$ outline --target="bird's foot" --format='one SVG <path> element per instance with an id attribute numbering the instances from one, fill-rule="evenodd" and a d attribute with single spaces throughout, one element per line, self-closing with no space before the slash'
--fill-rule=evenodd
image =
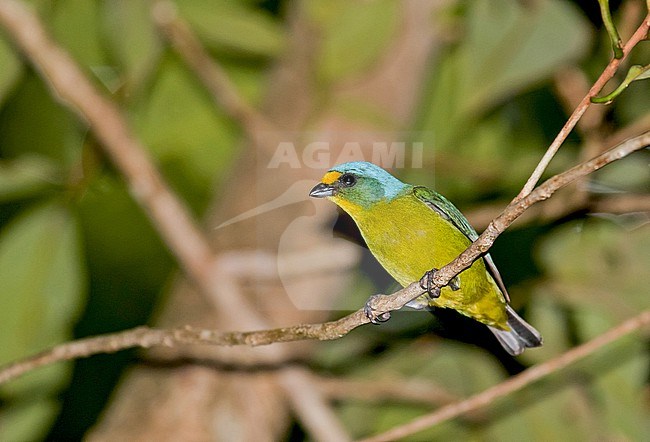
<path id="1" fill-rule="evenodd" d="M 434 277 L 436 273 L 439 269 L 433 268 L 433 269 L 425 273 L 419 282 L 420 287 L 426 292 L 431 299 L 434 299 L 439 297 L 441 293 L 441 288 L 436 286 L 434 281 Z M 447 285 L 451 290 L 456 291 L 460 289 L 460 280 L 458 276 L 456 276 Z"/>
<path id="2" fill-rule="evenodd" d="M 441 288 L 436 286 L 434 282 L 434 278 L 435 274 L 438 270 L 436 267 L 431 270 L 426 272 L 419 282 L 420 287 L 433 299 L 438 298 L 441 292 Z"/>
<path id="3" fill-rule="evenodd" d="M 367 301 L 363 309 L 366 316 L 372 324 L 378 325 L 389 320 L 391 316 L 389 312 L 385 312 L 378 314 L 375 305 L 381 298 L 386 295 L 377 294 L 371 296 Z"/>
<path id="4" fill-rule="evenodd" d="M 447 286 L 451 288 L 451 290 L 456 291 L 460 289 L 460 280 L 458 276 L 453 277 Z"/>

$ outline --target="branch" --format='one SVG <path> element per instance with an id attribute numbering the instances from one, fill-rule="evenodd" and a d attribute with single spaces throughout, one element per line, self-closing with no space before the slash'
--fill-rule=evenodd
<path id="1" fill-rule="evenodd" d="M 650 12 L 623 48 L 623 56 L 620 58 L 613 58 L 574 111 L 547 150 L 520 192 L 514 201 L 519 200 L 530 194 L 564 141 L 591 104 L 591 98 L 596 96 L 609 80 L 613 77 L 622 61 L 626 59 L 630 52 L 638 43 L 646 38 L 650 27 Z"/>
<path id="2" fill-rule="evenodd" d="M 429 414 L 416 419 L 404 425 L 395 427 L 388 431 L 363 440 L 363 442 L 380 442 L 397 440 L 457 417 L 477 410 L 491 404 L 496 400 L 521 389 L 570 365 L 588 356 L 608 344 L 636 331 L 650 326 L 650 310 L 647 310 L 587 342 L 566 352 L 559 356 L 548 361 L 535 366 L 507 380 L 464 400 L 445 406 Z"/>
<path id="3" fill-rule="evenodd" d="M 436 272 L 433 279 L 436 287 L 443 287 L 448 284 L 450 280 L 462 271 L 471 266 L 474 260 L 487 252 L 498 236 L 531 206 L 536 203 L 548 199 L 554 193 L 568 184 L 597 170 L 612 162 L 620 159 L 635 151 L 642 149 L 650 145 L 650 130 L 636 137 L 626 141 L 596 157 L 589 161 L 584 162 L 560 174 L 553 176 L 523 198 L 513 200 L 498 217 L 491 221 L 486 229 L 472 245 L 453 261 Z M 382 310 L 376 313 L 381 314 Z"/>
<path id="4" fill-rule="evenodd" d="M 36 355 L 0 368 L 0 385 L 36 368 L 56 362 L 79 358 L 101 353 L 109 353 L 133 347 L 150 347 L 156 345 L 172 346 L 179 343 L 188 344 L 206 344 L 224 346 L 244 345 L 253 346 L 268 345 L 274 343 L 304 340 L 332 340 L 341 338 L 354 329 L 371 321 L 361 309 L 336 321 L 314 324 L 308 324 L 265 330 L 242 332 L 223 332 L 185 327 L 169 330 L 153 329 L 142 327 L 119 333 L 78 340 L 63 344 Z M 650 131 L 625 142 L 589 161 L 585 162 L 547 180 L 524 199 L 511 203 L 501 215 L 492 221 L 484 233 L 464 252 L 455 260 L 438 271 L 434 277 L 434 282 L 441 287 L 445 285 L 456 275 L 470 266 L 473 261 L 488 250 L 498 236 L 529 207 L 538 202 L 547 199 L 555 192 L 571 182 L 649 145 L 650 145 Z M 378 314 L 400 309 L 407 303 L 423 293 L 419 283 L 415 282 L 391 295 L 379 295 L 373 298 L 373 307 Z M 272 353 L 274 358 L 279 355 Z"/>
<path id="5" fill-rule="evenodd" d="M 590 201 L 580 201 L 576 203 L 572 200 L 566 201 L 561 201 L 557 204 L 552 204 L 542 205 L 529 208 L 518 220 L 519 223 L 544 222 L 555 221 L 576 212 L 586 211 L 590 214 L 602 213 L 615 214 L 624 214 L 634 212 L 650 212 L 650 194 L 615 194 Z M 503 206 L 508 203 L 501 201 L 497 201 L 473 209 L 467 213 L 467 217 L 472 225 L 479 231 L 485 229 L 493 219 L 503 213 Z"/>

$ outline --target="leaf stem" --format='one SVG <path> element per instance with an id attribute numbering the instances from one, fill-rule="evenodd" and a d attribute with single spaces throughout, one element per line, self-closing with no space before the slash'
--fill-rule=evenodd
<path id="1" fill-rule="evenodd" d="M 610 38 L 615 59 L 621 59 L 624 54 L 621 39 L 611 17 L 611 12 L 609 6 L 609 0 L 599 0 L 600 9 L 603 21 Z"/>

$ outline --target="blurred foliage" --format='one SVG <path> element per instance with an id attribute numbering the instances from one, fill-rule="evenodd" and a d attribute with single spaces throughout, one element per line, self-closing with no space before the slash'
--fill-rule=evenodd
<path id="1" fill-rule="evenodd" d="M 146 323 L 175 268 L 172 258 L 83 123 L 57 103 L 42 80 L 16 53 L 0 33 L 0 304 L 0 363 L 6 363 L 72 337 L 118 330 Z M 426 169 L 405 172 L 404 179 L 434 186 L 467 210 L 482 202 L 514 196 L 567 116 L 553 87 L 553 74 L 563 65 L 578 64 L 594 79 L 608 61 L 612 49 L 600 22 L 593 18 L 593 5 L 557 0 L 526 2 L 481 0 L 452 3 L 441 19 L 454 30 L 428 75 L 413 126 L 408 128 L 435 156 Z M 477 393 L 529 365 L 557 355 L 649 307 L 650 234 L 646 215 L 624 216 L 572 214 L 551 224 L 527 226 L 504 234 L 492 252 L 510 286 L 513 302 L 545 336 L 545 346 L 515 360 L 471 345 L 433 337 L 429 331 L 482 345 L 491 339 L 458 318 L 436 321 L 424 313 L 400 313 L 381 328 L 363 329 L 342 340 L 320 344 L 312 362 L 315 368 L 339 376 L 368 379 L 418 379 L 435 383 L 458 397 Z M 204 88 L 154 28 L 147 0 L 32 0 L 51 32 L 102 89 L 121 105 L 138 135 L 147 145 L 169 182 L 200 217 L 242 146 L 241 128 L 216 107 Z M 443 424 L 412 439 L 535 440 L 641 440 L 650 433 L 648 402 L 648 350 L 643 338 L 629 336 L 574 367 L 527 388 L 479 415 Z M 78 362 L 51 366 L 0 388 L 0 441 L 51 439 L 78 439 L 97 417 L 131 353 Z M 291 40 L 285 15 L 289 2 L 175 0 L 178 10 L 224 67 L 244 98 L 255 104 L 266 96 L 268 67 L 285 54 Z M 311 69 L 323 99 L 336 85 L 372 71 L 401 28 L 398 0 L 349 1 L 306 1 L 302 12 L 320 39 Z M 377 403 L 344 400 L 339 403 L 340 416 L 356 437 L 378 432 L 427 412 L 431 408 L 396 400 Z M 647 151 L 605 168 L 584 184 L 595 196 L 650 192 Z M 650 81 L 634 82 L 607 111 L 608 130 L 614 130 L 649 114 Z M 377 124 L 388 120 L 369 105 L 350 101 L 339 106 L 347 117 Z M 551 165 L 551 173 L 577 162 L 581 139 L 574 134 Z M 372 280 L 367 269 L 358 275 L 358 306 L 373 292 L 386 290 L 385 281 Z M 647 44 L 636 49 L 631 62 L 647 66 L 650 50 Z"/>

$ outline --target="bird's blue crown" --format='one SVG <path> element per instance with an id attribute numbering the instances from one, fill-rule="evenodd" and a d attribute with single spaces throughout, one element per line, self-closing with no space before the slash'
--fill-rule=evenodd
<path id="1" fill-rule="evenodd" d="M 391 199 L 399 194 L 407 185 L 399 180 L 382 168 L 374 164 L 367 162 L 349 162 L 347 163 L 343 163 L 332 168 L 331 170 L 339 172 L 343 174 L 348 173 L 361 177 L 370 178 L 376 180 L 381 186 L 385 198 Z"/>

